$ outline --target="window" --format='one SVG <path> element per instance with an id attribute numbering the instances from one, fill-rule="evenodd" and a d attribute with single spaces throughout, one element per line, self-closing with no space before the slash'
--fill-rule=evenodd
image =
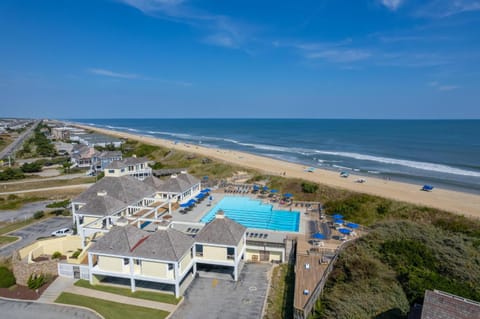
<path id="1" fill-rule="evenodd" d="M 123 261 L 124 265 L 128 265 L 129 263 L 129 258 L 124 258 Z"/>
<path id="2" fill-rule="evenodd" d="M 134 260 L 135 265 L 140 266 L 141 266 L 141 260 L 137 259 Z"/>
<path id="3" fill-rule="evenodd" d="M 227 250 L 227 259 L 234 259 L 235 257 L 235 249 L 232 247 L 228 247 Z"/>
<path id="4" fill-rule="evenodd" d="M 203 257 L 203 245 L 201 245 L 197 244 L 196 247 L 196 256 L 199 257 Z"/>
<path id="5" fill-rule="evenodd" d="M 125 170 L 123 167 L 121 170 L 122 173 L 126 171 Z"/>
<path id="6" fill-rule="evenodd" d="M 190 257 L 193 258 L 193 246 L 190 250 Z"/>
<path id="7" fill-rule="evenodd" d="M 112 169 L 110 169 L 109 168 L 108 173 L 113 174 L 114 172 L 114 170 Z"/>
<path id="8" fill-rule="evenodd" d="M 168 264 L 168 270 L 171 271 L 173 270 L 174 266 L 173 264 Z"/>

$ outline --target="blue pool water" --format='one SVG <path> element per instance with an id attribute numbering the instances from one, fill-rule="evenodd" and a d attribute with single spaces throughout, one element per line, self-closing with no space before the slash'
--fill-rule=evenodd
<path id="1" fill-rule="evenodd" d="M 243 225 L 248 228 L 255 228 L 282 231 L 298 232 L 299 227 L 300 213 L 297 211 L 272 210 L 272 205 L 264 204 L 259 200 L 253 200 L 247 197 L 229 197 L 225 197 L 206 214 L 200 221 L 206 223 L 213 219 L 218 210 L 223 210 L 227 217 Z"/>

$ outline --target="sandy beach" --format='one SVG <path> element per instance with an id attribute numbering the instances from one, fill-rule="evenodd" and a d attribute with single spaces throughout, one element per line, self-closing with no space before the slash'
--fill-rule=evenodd
<path id="1" fill-rule="evenodd" d="M 480 196 L 478 195 L 436 188 L 431 192 L 420 191 L 421 185 L 417 185 L 371 177 L 366 178 L 366 183 L 356 183 L 355 180 L 359 177 L 352 174 L 347 178 L 341 178 L 337 172 L 329 171 L 316 168 L 314 172 L 305 172 L 306 166 L 251 154 L 237 151 L 207 148 L 201 146 L 182 143 L 177 143 L 163 139 L 109 130 L 83 125 L 74 124 L 76 126 L 113 136 L 135 140 L 150 144 L 197 154 L 240 166 L 255 169 L 263 173 L 274 175 L 281 175 L 285 172 L 286 177 L 303 179 L 321 184 L 379 196 L 410 203 L 432 207 L 467 216 L 480 218 Z"/>

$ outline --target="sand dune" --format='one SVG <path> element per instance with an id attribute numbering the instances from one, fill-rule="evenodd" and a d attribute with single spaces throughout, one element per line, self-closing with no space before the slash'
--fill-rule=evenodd
<path id="1" fill-rule="evenodd" d="M 141 141 L 150 144 L 198 154 L 229 163 L 258 170 L 264 173 L 275 175 L 286 173 L 286 177 L 300 178 L 321 184 L 384 197 L 415 204 L 432 207 L 468 216 L 480 218 L 480 196 L 473 194 L 441 189 L 436 189 L 432 192 L 424 192 L 420 190 L 421 185 L 410 184 L 377 178 L 368 177 L 366 183 L 356 183 L 357 176 L 351 174 L 349 178 L 341 178 L 337 172 L 317 169 L 313 172 L 305 172 L 305 166 L 302 165 L 236 151 L 217 149 L 212 149 L 200 146 L 182 143 L 176 143 L 163 139 L 144 136 L 81 125 L 76 125 L 83 128 L 118 137 Z"/>

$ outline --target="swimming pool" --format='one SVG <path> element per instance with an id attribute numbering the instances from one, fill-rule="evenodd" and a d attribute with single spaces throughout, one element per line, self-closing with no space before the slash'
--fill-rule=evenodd
<path id="1" fill-rule="evenodd" d="M 223 210 L 227 217 L 243 225 L 248 228 L 255 228 L 282 231 L 298 232 L 299 228 L 300 213 L 297 211 L 272 210 L 273 206 L 268 204 L 264 204 L 259 200 L 254 200 L 248 197 L 236 197 L 226 196 L 218 203 L 206 214 L 202 217 L 201 222 L 207 223 L 213 219 L 218 210 Z"/>

